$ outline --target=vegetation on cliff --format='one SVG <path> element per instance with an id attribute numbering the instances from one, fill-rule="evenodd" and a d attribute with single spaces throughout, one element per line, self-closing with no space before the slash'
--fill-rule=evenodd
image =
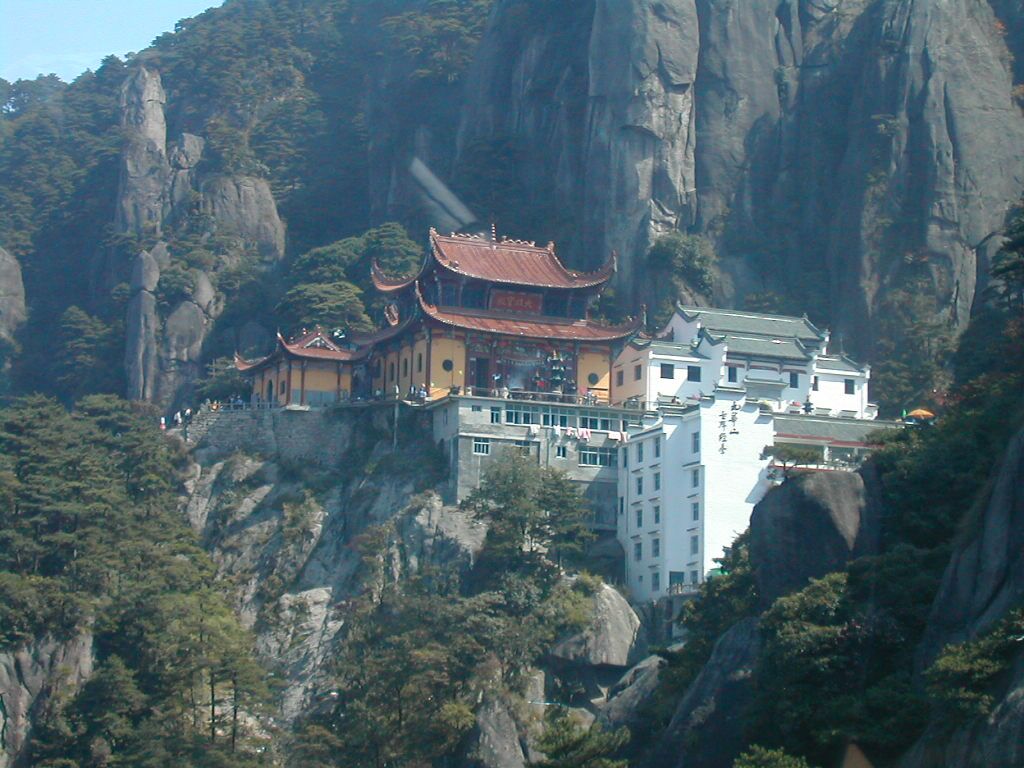
<path id="1" fill-rule="evenodd" d="M 29 645 L 39 636 L 69 637 L 81 632 L 91 632 L 98 669 L 79 692 L 58 689 L 35 719 L 31 762 L 41 766 L 102 765 L 222 765 L 230 754 L 231 765 L 246 765 L 268 736 L 253 725 L 268 691 L 265 674 L 252 655 L 250 641 L 216 582 L 210 560 L 179 513 L 177 495 L 182 456 L 156 427 L 152 412 L 110 397 L 86 397 L 71 413 L 51 400 L 32 396 L 0 411 L 0 646 L 6 650 Z"/>

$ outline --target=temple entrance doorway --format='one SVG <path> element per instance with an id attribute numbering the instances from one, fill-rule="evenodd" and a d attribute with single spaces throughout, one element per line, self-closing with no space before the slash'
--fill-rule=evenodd
<path id="1" fill-rule="evenodd" d="M 492 385 L 490 374 L 490 358 L 474 358 L 471 362 L 472 366 L 471 377 L 472 387 L 488 391 L 491 389 Z"/>

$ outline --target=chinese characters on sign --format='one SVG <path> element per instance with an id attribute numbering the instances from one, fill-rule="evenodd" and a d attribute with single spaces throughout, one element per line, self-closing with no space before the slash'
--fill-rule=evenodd
<path id="1" fill-rule="evenodd" d="M 540 294 L 495 290 L 491 295 L 490 308 L 540 314 L 542 309 L 542 298 Z"/>

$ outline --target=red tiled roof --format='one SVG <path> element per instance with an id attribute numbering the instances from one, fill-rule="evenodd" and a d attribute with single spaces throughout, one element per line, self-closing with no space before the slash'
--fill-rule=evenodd
<path id="1" fill-rule="evenodd" d="M 481 237 L 460 235 L 442 236 L 432 229 L 430 233 L 432 255 L 440 265 L 456 273 L 492 282 L 554 288 L 583 288 L 601 285 L 611 277 L 615 269 L 614 256 L 597 272 L 579 272 L 566 269 L 555 254 L 553 242 L 542 248 L 529 242 L 507 239 L 498 241 Z"/>
<path id="2" fill-rule="evenodd" d="M 540 316 L 530 317 L 489 310 L 437 307 L 428 304 L 417 289 L 417 294 L 424 313 L 430 318 L 441 323 L 455 327 L 521 337 L 564 339 L 583 341 L 610 341 L 624 338 L 640 328 L 639 320 L 620 326 L 606 326 L 586 320 Z"/>
<path id="3" fill-rule="evenodd" d="M 390 293 L 399 291 L 411 285 L 423 272 L 425 265 L 420 268 L 415 274 L 409 277 L 397 277 L 388 275 L 381 270 L 375 260 L 371 264 L 371 280 L 374 286 L 379 292 L 386 293 Z"/>
<path id="4" fill-rule="evenodd" d="M 278 348 L 271 354 L 254 361 L 247 361 L 236 353 L 235 358 L 235 366 L 240 372 L 250 370 L 277 359 L 284 353 L 294 357 L 308 359 L 347 362 L 360 360 L 366 357 L 370 348 L 348 349 L 342 347 L 331 339 L 319 328 L 315 328 L 288 343 L 278 332 L 277 336 Z"/>

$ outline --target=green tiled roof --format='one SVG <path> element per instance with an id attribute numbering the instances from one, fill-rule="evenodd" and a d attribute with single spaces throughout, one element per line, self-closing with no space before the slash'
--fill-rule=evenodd
<path id="1" fill-rule="evenodd" d="M 806 318 L 747 312 L 736 310 L 684 306 L 680 305 L 679 310 L 687 320 L 699 319 L 703 326 L 714 335 L 731 334 L 745 334 L 769 336 L 775 338 L 791 338 L 795 337 L 807 342 L 819 342 L 824 340 L 826 334 L 817 328 Z"/>
<path id="2" fill-rule="evenodd" d="M 833 370 L 859 373 L 863 369 L 844 355 L 832 356 L 819 355 L 818 360 L 818 367 Z"/>
<path id="3" fill-rule="evenodd" d="M 771 338 L 762 336 L 751 336 L 729 333 L 725 333 L 724 337 L 728 347 L 729 356 L 744 355 L 760 358 L 773 358 L 805 362 L 809 360 L 810 356 L 804 348 L 792 337 Z"/>
<path id="4" fill-rule="evenodd" d="M 776 414 L 774 420 L 775 433 L 784 443 L 786 437 L 819 439 L 823 441 L 836 442 L 864 443 L 869 435 L 876 431 L 895 428 L 900 426 L 897 422 L 823 417 L 806 415 Z"/>

